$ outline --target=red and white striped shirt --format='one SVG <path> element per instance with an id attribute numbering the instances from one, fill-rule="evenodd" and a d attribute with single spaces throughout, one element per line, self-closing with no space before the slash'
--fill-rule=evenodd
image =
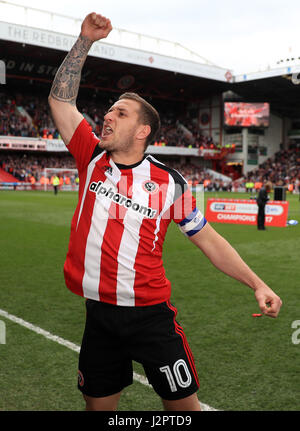
<path id="1" fill-rule="evenodd" d="M 107 152 L 102 150 L 98 144 L 100 140 L 95 136 L 86 120 L 82 120 L 67 147 L 76 160 L 79 176 L 79 200 L 72 220 L 69 247 L 64 267 L 66 286 L 73 292 L 84 297 L 117 305 L 130 306 L 140 306 L 156 304 L 170 299 L 171 291 L 170 281 L 166 278 L 162 260 L 163 243 L 169 223 L 173 220 L 178 224 L 183 233 L 190 236 L 199 231 L 207 222 L 196 206 L 196 202 L 190 191 L 184 178 L 176 171 L 167 167 L 149 155 L 137 164 L 128 166 L 115 164 Z"/>

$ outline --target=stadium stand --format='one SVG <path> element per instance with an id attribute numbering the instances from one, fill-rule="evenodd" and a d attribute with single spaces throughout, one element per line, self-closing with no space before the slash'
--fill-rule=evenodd
<path id="1" fill-rule="evenodd" d="M 26 84 L 21 91 L 11 91 L 7 86 L 1 88 L 0 99 L 0 136 L 47 139 L 60 139 L 59 134 L 53 123 L 50 113 L 46 94 L 29 93 L 29 89 Z M 48 167 L 66 169 L 76 169 L 75 163 L 72 157 L 67 153 L 60 154 L 52 153 L 48 154 L 28 151 L 12 151 L 1 149 L 0 154 L 0 165 L 3 173 L 11 176 L 9 182 L 16 181 L 31 183 L 40 182 L 44 175 L 44 169 Z M 168 146 L 186 148 L 217 149 L 218 147 L 209 136 L 204 135 L 198 125 L 190 119 L 188 115 L 176 112 L 176 107 L 171 111 L 167 102 L 161 116 L 162 124 L 160 137 L 153 146 Z M 104 93 L 100 102 L 86 99 L 80 100 L 79 110 L 83 113 L 97 135 L 101 135 L 103 117 L 108 106 L 112 104 L 116 98 L 111 93 Z M 168 164 L 178 169 L 186 178 L 193 185 L 207 181 L 211 188 L 214 183 L 212 176 L 205 172 L 204 167 L 197 166 L 190 162 L 178 161 L 168 158 Z M 214 189 L 220 189 L 217 181 Z M 8 175 L 6 180 L 0 180 L 8 182 Z"/>
<path id="2" fill-rule="evenodd" d="M 33 95 L 21 93 L 7 93 L 3 91 L 0 94 L 0 135 L 7 136 L 38 137 L 52 139 L 60 139 L 59 133 L 55 127 L 50 114 L 46 96 Z M 179 116 L 172 112 L 167 114 L 163 112 L 161 116 L 162 125 L 161 130 L 161 134 L 155 145 L 183 147 L 216 149 L 217 147 L 210 136 L 205 136 L 197 124 L 193 123 L 190 119 L 183 115 Z M 104 102 L 96 104 L 88 100 L 82 100 L 78 106 L 80 110 L 85 116 L 98 136 L 101 132 L 103 117 L 107 108 L 112 100 L 108 100 Z"/>
<path id="3" fill-rule="evenodd" d="M 36 154 L 32 155 L 19 152 L 0 152 L 0 181 L 12 181 L 14 180 L 30 182 L 33 176 L 36 181 L 40 181 L 46 167 L 66 169 L 74 169 L 76 168 L 73 158 L 68 154 L 57 155 L 53 154 L 46 156 L 43 154 Z M 262 183 L 266 181 L 270 182 L 275 186 L 284 186 L 291 192 L 295 191 L 299 193 L 300 179 L 300 150 L 291 149 L 286 151 L 280 151 L 276 153 L 274 158 L 268 160 L 246 176 L 241 177 L 238 182 L 239 185 L 246 189 L 246 183 L 253 182 L 253 190 L 260 188 Z M 191 163 L 182 163 L 169 159 L 167 164 L 180 171 L 191 185 L 204 184 L 206 190 L 211 191 L 232 190 L 232 184 L 221 179 L 216 179 L 204 169 Z"/>
<path id="4" fill-rule="evenodd" d="M 20 181 L 30 182 L 33 176 L 37 182 L 39 181 L 44 171 L 44 169 L 50 166 L 53 168 L 72 169 L 76 168 L 73 158 L 67 153 L 61 156 L 51 154 L 47 156 L 40 154 L 36 154 L 32 155 L 28 153 L 26 154 L 19 152 L 12 152 L 4 153 L 3 151 L 0 155 L 0 167 L 2 171 Z"/>
<path id="5" fill-rule="evenodd" d="M 0 169 L 0 182 L 9 182 L 7 183 L 14 182 L 18 182 L 18 179 L 14 176 L 8 172 L 7 172 L 1 168 Z"/>
<path id="6" fill-rule="evenodd" d="M 300 178 L 300 147 L 291 145 L 288 150 L 282 150 L 276 153 L 274 157 L 270 158 L 256 169 L 249 173 L 246 177 L 242 177 L 242 181 L 245 185 L 248 182 L 254 183 L 254 189 L 259 187 L 255 187 L 255 186 L 267 181 L 272 183 L 273 186 L 285 186 L 289 192 L 299 192 Z"/>
<path id="7" fill-rule="evenodd" d="M 59 134 L 54 125 L 50 114 L 46 95 L 29 93 L 27 85 L 24 91 L 11 91 L 8 86 L 1 87 L 0 100 L 0 136 L 10 136 L 31 137 L 45 139 L 60 139 Z M 1 150 L 0 155 L 0 182 L 22 181 L 30 183 L 34 181 L 38 182 L 42 178 L 45 167 L 76 169 L 73 158 L 68 154 L 31 154 L 30 152 L 6 151 Z M 300 168 L 300 145 L 290 144 L 289 149 L 280 151 L 253 170 L 239 180 L 238 185 L 246 189 L 246 182 L 260 185 L 265 181 L 269 181 L 274 185 L 284 185 L 290 191 L 299 192 Z M 174 110 L 168 110 L 168 103 L 167 108 L 162 111 L 162 125 L 160 138 L 153 145 L 158 146 L 165 146 L 207 149 L 219 149 L 218 145 L 214 143 L 212 137 L 203 135 L 200 127 L 188 116 Z M 239 188 L 236 183 L 231 184 L 214 178 L 207 172 L 204 166 L 199 166 L 187 161 L 173 160 L 169 158 L 167 163 L 179 170 L 191 184 L 205 183 L 205 190 L 230 190 Z M 96 134 L 101 135 L 102 120 L 108 105 L 117 98 L 108 92 L 103 95 L 100 103 L 90 100 L 80 100 L 79 108 L 87 118 Z M 235 180 L 235 176 L 228 174 Z"/>
<path id="8" fill-rule="evenodd" d="M 161 114 L 162 125 L 160 138 L 154 143 L 154 147 L 166 147 L 153 152 L 156 158 L 179 170 L 191 184 L 203 183 L 206 190 L 234 190 L 245 189 L 245 184 L 251 180 L 255 185 L 269 179 L 274 185 L 283 184 L 290 190 L 299 190 L 299 148 L 288 145 L 288 128 L 292 129 L 292 121 L 297 117 L 300 86 L 293 85 L 287 77 L 292 71 L 268 72 L 268 78 L 262 73 L 251 76 L 246 74 L 233 77 L 229 71 L 209 64 L 189 62 L 168 57 L 168 67 L 153 67 L 160 58 L 141 50 L 143 57 L 136 60 L 129 48 L 127 59 L 119 58 L 118 46 L 107 46 L 103 53 L 95 53 L 87 58 L 79 92 L 78 107 L 90 123 L 96 135 L 100 135 L 105 111 L 124 91 L 135 91 L 151 101 Z M 3 174 L 9 174 L 21 182 L 40 181 L 45 167 L 75 169 L 74 161 L 66 152 L 46 149 L 46 142 L 59 140 L 60 136 L 52 121 L 47 100 L 53 77 L 67 50 L 55 44 L 60 41 L 67 44 L 68 38 L 60 33 L 49 34 L 46 45 L 38 45 L 38 35 L 44 40 L 46 36 L 42 29 L 32 29 L 32 44 L 22 39 L 24 35 L 18 26 L 8 27 L 9 35 L 0 41 L 0 50 L 7 67 L 6 85 L 0 85 L 0 166 Z M 271 131 L 262 131 L 262 141 L 268 157 L 257 157 L 255 165 L 247 160 L 250 151 L 244 150 L 242 130 L 225 130 L 222 117 L 224 100 L 232 97 L 249 102 L 270 102 L 272 110 Z M 13 148 L 14 139 L 8 146 L 2 138 L 19 137 L 25 142 L 23 150 L 19 140 L 18 147 Z M 256 138 L 254 152 L 259 148 L 261 138 Z M 35 140 L 36 148 L 29 149 L 31 137 Z M 259 136 L 249 133 L 249 150 L 252 144 L 250 140 Z M 284 148 L 278 152 L 281 137 L 284 142 Z M 222 178 L 212 174 L 211 170 L 223 174 Z M 180 64 L 180 72 L 174 67 L 178 60 Z M 240 140 L 235 139 L 238 131 Z"/>

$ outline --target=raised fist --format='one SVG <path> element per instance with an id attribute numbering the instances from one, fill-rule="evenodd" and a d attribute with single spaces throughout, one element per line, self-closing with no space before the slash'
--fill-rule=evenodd
<path id="1" fill-rule="evenodd" d="M 106 38 L 112 29 L 112 26 L 110 20 L 103 16 L 94 12 L 87 15 L 83 22 L 81 26 L 81 35 L 87 37 L 92 41 L 96 41 L 101 39 Z"/>

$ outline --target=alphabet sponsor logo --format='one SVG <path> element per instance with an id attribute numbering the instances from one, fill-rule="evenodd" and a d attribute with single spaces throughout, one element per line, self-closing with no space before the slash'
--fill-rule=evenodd
<path id="1" fill-rule="evenodd" d="M 144 217 L 152 219 L 156 216 L 157 210 L 152 209 L 151 207 L 147 207 L 136 202 L 135 202 L 130 198 L 119 193 L 114 191 L 111 187 L 108 188 L 104 186 L 102 181 L 96 182 L 91 182 L 89 189 L 93 192 L 100 196 L 100 195 L 104 196 L 119 205 L 143 215 Z"/>

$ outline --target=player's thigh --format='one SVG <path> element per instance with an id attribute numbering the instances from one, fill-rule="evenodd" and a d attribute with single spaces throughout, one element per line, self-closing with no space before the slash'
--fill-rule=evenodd
<path id="1" fill-rule="evenodd" d="M 89 300 L 87 303 L 87 312 L 86 325 L 82 340 L 79 358 L 78 389 L 86 396 L 97 398 L 102 398 L 114 395 L 122 391 L 122 389 L 132 383 L 132 362 L 124 350 L 120 339 L 112 328 L 114 317 L 117 321 L 116 309 Z"/>
<path id="2" fill-rule="evenodd" d="M 86 410 L 89 411 L 116 411 L 118 406 L 118 404 L 121 394 L 121 392 L 105 397 L 93 397 L 83 394 L 86 404 Z"/>
<path id="3" fill-rule="evenodd" d="M 137 343 L 138 349 L 136 351 L 137 355 L 135 359 L 142 363 L 147 377 L 154 390 L 164 400 L 168 400 L 173 401 L 183 399 L 196 393 L 199 387 L 199 382 L 193 356 L 185 335 L 183 329 L 176 320 L 177 309 L 167 302 L 159 305 L 151 311 L 153 315 L 146 316 L 148 323 L 143 326 L 141 324 L 143 336 L 140 336 Z"/>
<path id="4" fill-rule="evenodd" d="M 166 411 L 199 411 L 201 410 L 200 403 L 199 401 L 196 393 L 182 399 L 176 400 L 168 400 L 162 399 L 163 406 Z"/>

